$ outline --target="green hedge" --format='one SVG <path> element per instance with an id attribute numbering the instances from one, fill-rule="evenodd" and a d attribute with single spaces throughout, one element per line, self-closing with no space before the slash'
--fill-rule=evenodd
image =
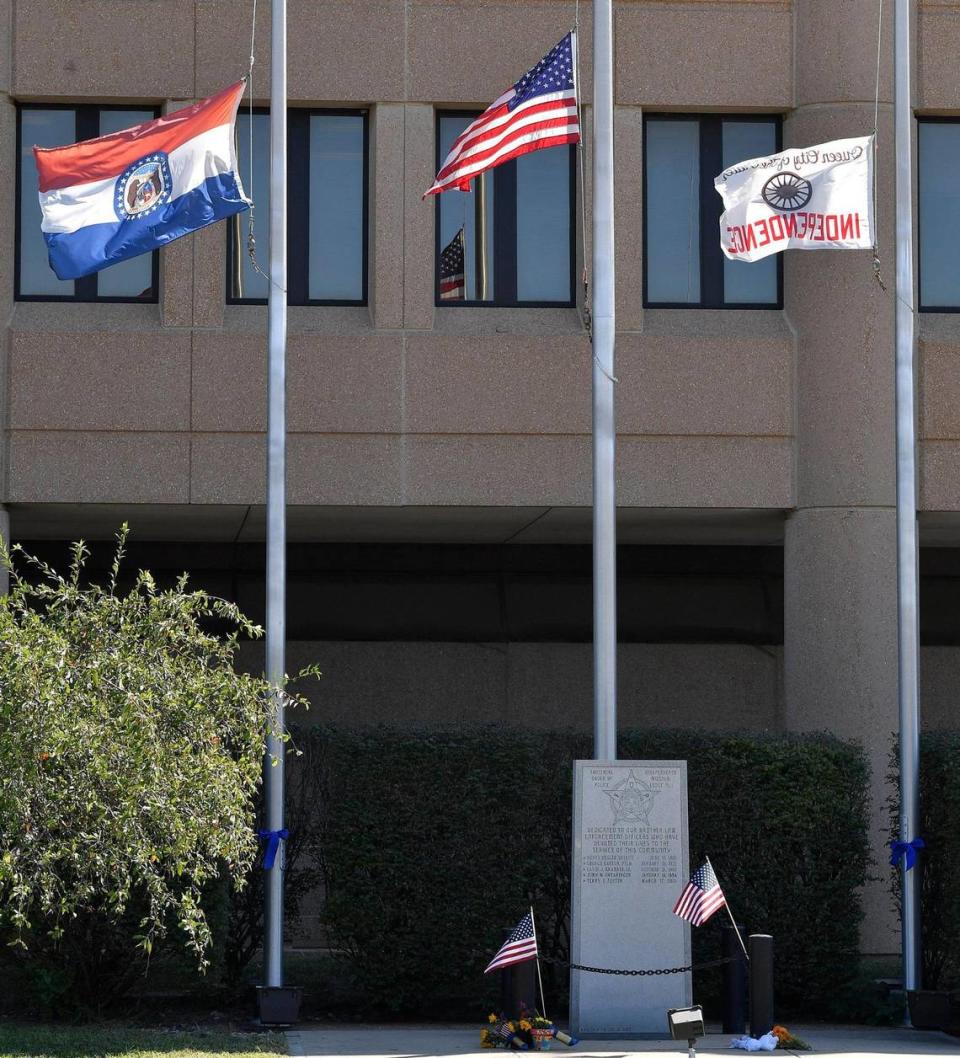
<path id="1" fill-rule="evenodd" d="M 920 854 L 916 869 L 920 875 L 922 986 L 927 989 L 960 988 L 960 901 L 957 897 L 956 873 L 960 858 L 960 731 L 933 731 L 922 733 L 920 740 L 920 818 L 919 835 L 925 840 L 925 848 Z M 899 793 L 897 788 L 890 801 L 890 838 L 898 837 Z M 896 787 L 898 776 L 897 746 L 892 750 L 890 782 Z M 899 905 L 901 873 L 890 868 L 892 888 Z"/>
<path id="2" fill-rule="evenodd" d="M 534 733 L 498 728 L 462 733 L 430 731 L 346 731 L 323 727 L 296 736 L 304 755 L 298 761 L 322 805 L 317 861 L 326 883 L 326 922 L 364 1012 L 474 1016 L 497 1005 L 497 982 L 481 973 L 490 956 L 530 902 L 536 907 L 541 950 L 551 958 L 567 958 L 570 887 L 571 761 L 591 755 L 589 738 L 571 733 Z M 687 759 L 688 767 L 691 865 L 708 852 L 739 923 L 775 936 L 778 1012 L 833 1013 L 837 997 L 856 971 L 861 887 L 869 862 L 866 819 L 867 764 L 859 748 L 828 736 L 774 737 L 667 731 L 628 731 L 619 740 L 621 759 Z M 718 955 L 721 915 L 693 933 L 696 962 Z M 567 971 L 545 965 L 545 985 L 555 1008 L 566 1001 Z M 719 989 L 719 970 L 695 974 L 697 998 L 712 1003 Z M 636 966 L 648 965 L 644 952 L 637 950 Z"/>

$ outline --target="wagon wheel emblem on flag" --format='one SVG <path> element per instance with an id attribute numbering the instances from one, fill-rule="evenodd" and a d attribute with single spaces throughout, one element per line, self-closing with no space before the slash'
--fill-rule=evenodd
<path id="1" fill-rule="evenodd" d="M 790 172 L 783 172 L 776 175 L 767 180 L 762 189 L 762 198 L 771 208 L 781 211 L 794 211 L 802 208 L 807 205 L 812 195 L 812 186 L 810 181 Z"/>

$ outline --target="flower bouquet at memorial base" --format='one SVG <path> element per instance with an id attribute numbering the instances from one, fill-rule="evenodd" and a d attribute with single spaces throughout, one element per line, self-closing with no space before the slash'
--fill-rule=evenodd
<path id="1" fill-rule="evenodd" d="M 793 1035 L 788 1029 L 781 1025 L 775 1025 L 770 1032 L 777 1038 L 777 1045 L 778 1049 L 796 1050 L 813 1050 L 808 1044 L 800 1038 Z"/>
<path id="2" fill-rule="evenodd" d="M 488 1017 L 488 1026 L 480 1030 L 480 1038 L 481 1048 L 490 1049 L 501 1047 L 523 1050 L 530 1049 L 531 1040 L 528 1028 L 522 1027 L 530 1024 L 523 1019 L 508 1019 L 502 1014 L 491 1013 Z"/>
<path id="3" fill-rule="evenodd" d="M 521 1020 L 521 1027 L 529 1025 L 528 1031 L 531 1038 L 533 1050 L 549 1049 L 553 1038 L 557 1031 L 550 1020 L 542 1016 L 537 1012 L 524 1011 L 524 1016 Z"/>
<path id="4" fill-rule="evenodd" d="M 580 1041 L 555 1027 L 552 1022 L 535 1010 L 522 1009 L 520 1018 L 508 1019 L 502 1015 L 491 1013 L 488 1017 L 488 1026 L 482 1029 L 480 1035 L 481 1048 L 488 1049 L 503 1047 L 518 1050 L 539 1050 L 550 1049 L 552 1040 L 556 1039 L 568 1046 L 573 1046 Z"/>

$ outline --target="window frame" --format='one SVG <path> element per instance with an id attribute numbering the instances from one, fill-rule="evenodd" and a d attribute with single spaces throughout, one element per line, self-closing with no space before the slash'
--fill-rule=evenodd
<path id="1" fill-rule="evenodd" d="M 22 115 L 25 110 L 72 111 L 75 116 L 75 143 L 99 137 L 99 114 L 105 111 L 153 111 L 153 119 L 161 117 L 161 107 L 154 105 L 116 104 L 21 103 L 16 104 L 16 148 L 15 205 L 14 302 L 96 303 L 153 304 L 159 303 L 159 250 L 151 251 L 151 293 L 149 297 L 102 295 L 98 293 L 99 271 L 75 280 L 74 295 L 54 294 L 23 294 L 20 290 L 21 271 L 22 199 Z"/>
<path id="2" fill-rule="evenodd" d="M 713 184 L 715 176 L 723 171 L 722 158 L 722 134 L 724 121 L 775 124 L 775 154 L 782 150 L 783 119 L 781 114 L 700 113 L 657 112 L 643 115 L 642 196 L 642 241 L 643 250 L 642 305 L 644 309 L 737 310 L 783 310 L 784 301 L 782 252 L 777 254 L 777 301 L 765 302 L 725 302 L 724 297 L 724 256 L 720 247 L 719 221 L 724 205 Z M 647 243 L 648 229 L 648 168 L 647 164 L 648 122 L 693 121 L 699 124 L 699 220 L 700 302 L 651 302 L 648 295 L 648 275 L 650 259 Z"/>
<path id="3" fill-rule="evenodd" d="M 333 306 L 364 307 L 369 304 L 369 220 L 370 184 L 370 109 L 364 107 L 350 108 L 294 108 L 287 109 L 287 188 L 288 214 L 309 217 L 309 179 L 301 180 L 292 187 L 293 176 L 309 174 L 309 129 L 311 116 L 344 116 L 361 117 L 363 124 L 362 299 L 310 299 L 305 295 L 309 289 L 309 224 L 289 226 L 287 240 L 287 304 L 291 306 Z M 226 283 L 226 305 L 268 305 L 268 298 L 235 297 L 232 293 L 233 270 L 231 266 L 235 249 L 235 224 L 227 224 Z M 294 142 L 305 144 L 307 149 L 295 164 L 293 157 Z M 295 252 L 300 253 L 304 264 L 299 275 L 293 266 Z M 253 107 L 253 115 L 270 116 L 270 107 Z M 232 218 L 243 226 L 246 219 L 245 211 Z M 243 107 L 243 114 L 249 115 L 249 108 Z M 241 171 L 240 178 L 242 183 L 246 174 Z M 245 192 L 249 195 L 249 189 L 244 185 Z"/>
<path id="4" fill-rule="evenodd" d="M 960 314 L 960 303 L 954 306 L 945 306 L 925 305 L 922 300 L 922 231 L 920 223 L 920 168 L 921 164 L 919 140 L 919 128 L 922 123 L 933 124 L 955 124 L 960 131 L 960 116 L 915 115 L 917 152 L 916 153 L 916 171 L 914 175 L 916 186 L 916 285 L 917 311 L 923 313 Z"/>
<path id="5" fill-rule="evenodd" d="M 577 197 L 578 193 L 576 144 L 567 144 L 569 157 L 570 219 L 570 272 L 569 297 L 565 300 L 508 300 L 497 297 L 496 292 L 503 288 L 516 290 L 517 279 L 516 240 L 516 159 L 489 170 L 494 181 L 493 240 L 493 288 L 496 296 L 490 300 L 440 299 L 439 259 L 443 249 L 441 244 L 440 205 L 441 194 L 436 195 L 434 219 L 435 234 L 434 279 L 434 307 L 455 308 L 571 308 L 576 306 Z M 481 110 L 447 109 L 435 109 L 435 172 L 439 172 L 443 159 L 441 155 L 441 118 L 462 118 L 473 120 L 481 114 Z M 511 259 L 505 262 L 496 248 L 504 243 L 515 248 Z M 505 209 L 498 209 L 498 205 L 512 192 L 512 204 L 507 204 Z"/>

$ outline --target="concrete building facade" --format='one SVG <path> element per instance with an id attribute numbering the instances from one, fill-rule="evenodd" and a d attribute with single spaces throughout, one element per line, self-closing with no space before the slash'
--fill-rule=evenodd
<path id="1" fill-rule="evenodd" d="M 618 476 L 621 564 L 620 722 L 799 731 L 825 729 L 863 741 L 874 767 L 875 847 L 882 857 L 886 758 L 897 723 L 894 433 L 892 6 L 886 4 L 881 51 L 878 214 L 882 291 L 868 251 L 785 254 L 781 298 L 766 308 L 645 307 L 644 129 L 650 115 L 768 116 L 787 147 L 870 133 L 873 126 L 878 0 L 617 0 L 615 11 Z M 590 369 L 581 302 L 553 307 L 445 306 L 435 297 L 436 205 L 420 198 L 436 173 L 438 116 L 482 109 L 570 29 L 577 10 L 565 0 L 289 0 L 290 108 L 363 112 L 366 119 L 366 303 L 293 305 L 289 317 L 290 665 L 315 659 L 326 672 L 318 712 L 339 722 L 589 724 Z M 264 527 L 266 308 L 231 302 L 224 224 L 182 239 L 160 252 L 154 300 L 30 300 L 18 292 L 18 115 L 30 106 L 128 105 L 167 111 L 221 89 L 247 72 L 252 3 L 232 0 L 0 0 L 0 361 L 4 396 L 0 485 L 13 539 L 33 543 L 108 538 L 125 518 L 152 566 L 187 568 L 258 612 Z M 960 526 L 960 315 L 943 310 L 918 316 L 923 724 L 954 725 L 960 639 L 956 586 Z M 960 0 L 919 0 L 914 33 L 918 117 L 960 117 Z M 865 951 L 896 951 L 899 938 L 883 885 L 868 893 Z M 575 187 L 573 276 L 590 253 L 589 142 L 584 187 Z M 269 3 L 259 5 L 253 102 L 268 105 Z M 591 125 L 590 3 L 580 5 L 582 119 Z"/>

